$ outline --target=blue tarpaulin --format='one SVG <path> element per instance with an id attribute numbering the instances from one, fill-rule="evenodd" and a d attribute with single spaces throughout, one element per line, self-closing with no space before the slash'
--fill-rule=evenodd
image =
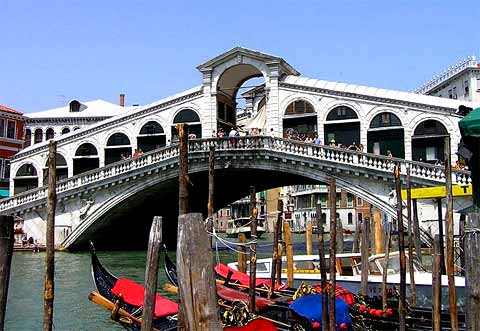
<path id="1" fill-rule="evenodd" d="M 322 323 L 322 294 L 312 294 L 314 295 L 309 295 L 299 298 L 292 303 L 289 308 L 299 315 L 308 319 L 311 323 L 315 322 Z M 349 305 L 342 299 L 337 297 L 335 303 L 336 316 L 336 320 L 337 328 L 340 324 L 344 323 L 348 326 L 352 325 L 352 321 L 349 314 Z"/>

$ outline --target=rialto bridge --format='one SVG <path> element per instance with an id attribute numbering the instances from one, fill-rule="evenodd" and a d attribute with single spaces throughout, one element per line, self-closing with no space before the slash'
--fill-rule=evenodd
<path id="1" fill-rule="evenodd" d="M 259 76 L 264 82 L 248 92 L 253 115 L 250 122 L 270 137 L 239 137 L 234 144 L 228 139 L 204 139 L 191 142 L 190 166 L 192 182 L 191 199 L 195 209 L 204 211 L 206 204 L 208 146 L 215 143 L 217 148 L 217 175 L 216 206 L 221 207 L 246 195 L 250 185 L 255 185 L 258 190 L 292 184 L 323 182 L 330 176 L 336 177 L 339 186 L 371 203 L 393 217 L 396 213 L 389 200 L 392 187 L 392 167 L 395 162 L 401 164 L 403 173 L 410 167 L 414 184 L 424 186 L 444 183 L 443 167 L 433 165 L 443 160 L 444 136 L 450 134 L 453 150 L 451 159 L 456 160 L 456 147 L 460 139 L 457 110 L 460 105 L 459 101 L 409 93 L 305 78 L 281 58 L 247 49 L 237 47 L 197 67 L 202 75 L 202 85 L 148 105 L 136 107 L 123 114 L 64 135 L 54 137 L 58 144 L 57 169 L 59 199 L 56 222 L 57 243 L 66 248 L 82 247 L 89 238 L 100 238 L 104 244 L 113 247 L 135 246 L 147 230 L 153 215 L 162 215 L 172 225 L 176 219 L 178 194 L 177 181 L 178 169 L 175 124 L 187 122 L 190 132 L 199 137 L 211 138 L 213 132 L 237 125 L 237 100 L 242 83 Z M 0 203 L 0 213 L 21 215 L 25 220 L 25 230 L 41 241 L 44 236 L 46 214 L 47 142 L 32 145 L 12 158 L 10 189 L 16 195 Z M 364 146 L 364 153 L 320 145 L 305 144 L 281 138 L 285 133 L 291 131 L 320 136 L 323 142 L 350 145 L 355 142 Z M 454 176 L 454 183 L 469 183 L 469 172 L 459 171 Z M 143 155 L 122 160 L 122 155 L 132 155 L 137 148 L 145 151 Z M 388 149 L 394 157 L 384 157 Z M 467 107 L 477 106 L 462 102 Z"/>

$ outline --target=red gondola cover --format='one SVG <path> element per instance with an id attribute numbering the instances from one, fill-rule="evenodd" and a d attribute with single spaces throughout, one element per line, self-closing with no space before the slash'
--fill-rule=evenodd
<path id="1" fill-rule="evenodd" d="M 220 275 L 226 279 L 230 271 L 232 273 L 230 279 L 238 281 L 240 284 L 248 286 L 250 285 L 249 280 L 249 275 L 246 274 L 231 268 L 223 264 L 219 264 L 215 266 L 215 271 Z M 256 281 L 256 286 L 266 285 L 266 286 L 270 287 L 271 281 L 269 280 L 261 279 L 257 278 Z M 275 290 L 278 290 L 282 285 L 275 284 Z"/>
<path id="2" fill-rule="evenodd" d="M 272 322 L 260 319 L 255 319 L 246 325 L 241 327 L 230 327 L 224 328 L 224 331 L 276 331 L 278 330 Z"/>
<path id="3" fill-rule="evenodd" d="M 351 306 L 355 303 L 355 299 L 352 293 L 348 290 L 336 285 L 335 288 L 335 293 L 336 297 L 343 299 L 347 304 Z M 311 286 L 318 291 L 320 294 L 322 291 L 321 285 L 313 285 L 315 286 Z M 330 286 L 327 282 L 327 291 L 329 291 Z"/>
<path id="4" fill-rule="evenodd" d="M 222 285 L 217 284 L 217 293 L 219 297 L 227 301 L 231 301 L 232 302 L 236 301 L 240 301 L 248 305 L 249 303 L 249 293 L 243 292 L 226 287 Z M 275 303 L 271 300 L 257 296 L 255 301 L 257 309 L 262 309 Z"/>
<path id="5" fill-rule="evenodd" d="M 122 299 L 127 303 L 137 307 L 143 306 L 144 302 L 144 287 L 141 285 L 128 279 L 121 278 L 117 280 L 117 281 L 111 291 L 115 295 L 121 295 Z M 178 304 L 172 301 L 165 298 L 158 294 L 156 294 L 155 308 L 154 315 L 156 318 L 163 317 L 175 314 L 178 312 Z"/>

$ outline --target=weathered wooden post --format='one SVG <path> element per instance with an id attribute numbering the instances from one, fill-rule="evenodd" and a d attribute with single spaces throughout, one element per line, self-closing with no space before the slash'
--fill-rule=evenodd
<path id="1" fill-rule="evenodd" d="M 306 233 L 305 231 L 306 239 L 306 254 L 308 255 L 312 255 L 312 231 L 312 224 L 311 220 L 309 221 L 307 221 L 306 228 Z M 314 268 L 313 262 L 312 261 L 308 261 L 307 264 L 307 269 L 313 270 Z"/>
<path id="2" fill-rule="evenodd" d="M 282 265 L 282 261 L 283 247 L 282 243 L 278 243 L 277 249 L 278 253 L 277 259 L 276 270 L 276 275 L 277 283 L 280 284 L 282 283 L 281 279 Z"/>
<path id="3" fill-rule="evenodd" d="M 250 257 L 250 273 L 249 284 L 250 286 L 249 291 L 250 299 L 249 308 L 251 312 L 255 312 L 255 302 L 256 268 L 256 253 L 257 231 L 257 222 L 258 210 L 256 204 L 256 193 L 255 189 L 252 185 L 250 188 L 250 209 L 251 215 L 250 224 L 251 234 Z"/>
<path id="4" fill-rule="evenodd" d="M 284 233 L 285 242 L 286 250 L 287 272 L 287 284 L 290 288 L 294 286 L 293 263 L 293 250 L 291 236 L 290 223 L 289 225 L 288 221 L 284 221 L 283 227 Z"/>
<path id="5" fill-rule="evenodd" d="M 447 241 L 447 271 L 449 291 L 449 303 L 451 326 L 451 331 L 458 331 L 458 326 L 457 309 L 454 272 L 454 230 L 453 207 L 452 179 L 451 158 L 450 135 L 444 138 L 445 178 L 446 176 L 446 223 L 447 229 L 446 233 Z"/>
<path id="6" fill-rule="evenodd" d="M 5 216 L 1 215 L 0 218 L 0 331 L 4 331 L 4 325 L 6 310 L 6 303 L 7 303 L 11 263 L 13 254 L 14 240 L 14 221 L 13 216 Z"/>
<path id="7" fill-rule="evenodd" d="M 246 246 L 245 248 L 246 237 L 244 233 L 239 233 L 238 236 L 238 241 L 239 245 L 237 246 L 238 248 L 237 258 L 238 262 L 238 270 L 243 273 L 246 273 Z"/>
<path id="8" fill-rule="evenodd" d="M 406 313 L 406 260 L 404 248 L 404 239 L 403 222 L 402 203 L 401 190 L 400 169 L 399 165 L 396 165 L 394 171 L 395 186 L 397 199 L 397 213 L 398 235 L 399 239 L 398 241 L 400 264 L 400 284 L 399 317 L 399 323 L 400 331 L 405 331 L 406 327 L 406 319 L 405 321 Z"/>
<path id="9" fill-rule="evenodd" d="M 336 182 L 334 178 L 329 178 L 329 193 L 330 215 L 330 227 L 329 258 L 330 270 L 329 275 L 330 279 L 329 304 L 329 325 L 330 331 L 336 331 L 336 295 L 335 291 L 336 283 L 336 228 Z"/>
<path id="10" fill-rule="evenodd" d="M 344 253 L 344 239 L 343 226 L 342 222 L 340 218 L 337 218 L 336 221 L 336 253 Z"/>
<path id="11" fill-rule="evenodd" d="M 414 245 L 412 217 L 412 213 L 411 184 L 411 180 L 410 167 L 407 167 L 407 209 L 408 231 L 408 246 L 409 266 L 410 288 L 410 294 L 411 304 L 416 307 L 416 288 L 415 283 L 414 264 L 414 260 L 413 249 Z M 417 252 L 417 255 L 421 254 L 421 252 Z"/>
<path id="12" fill-rule="evenodd" d="M 441 249 L 440 253 L 442 258 L 441 259 L 441 272 L 442 274 L 446 274 L 445 260 L 445 256 L 444 249 L 445 251 L 444 238 L 443 215 L 442 210 L 442 200 L 441 198 L 437 198 L 437 209 L 438 225 L 440 241 L 440 245 Z"/>
<path id="13" fill-rule="evenodd" d="M 280 198 L 278 201 L 277 208 L 278 213 L 277 218 L 274 225 L 274 232 L 273 245 L 271 275 L 271 284 L 269 296 L 272 295 L 275 287 L 276 273 L 276 268 L 278 260 L 278 247 L 280 231 L 282 219 L 283 202 Z"/>
<path id="14" fill-rule="evenodd" d="M 480 330 L 480 267 L 480 213 L 475 212 L 469 214 L 466 221 L 465 228 L 464 244 L 465 248 L 465 260 L 466 295 L 466 311 L 465 309 L 467 330 L 472 331 Z"/>
<path id="15" fill-rule="evenodd" d="M 181 310 L 183 314 L 185 329 L 189 331 L 202 331 L 207 330 L 218 331 L 222 330 L 218 317 L 216 297 L 215 281 L 208 237 L 204 225 L 202 214 L 198 213 L 179 215 L 178 222 L 177 267 L 180 285 L 179 290 L 179 298 Z"/>
<path id="16" fill-rule="evenodd" d="M 150 331 L 152 330 L 155 307 L 155 300 L 157 287 L 157 283 L 159 262 L 160 248 L 162 241 L 162 217 L 155 216 L 152 223 L 150 231 L 147 255 L 145 277 L 144 303 L 142 317 L 141 331 Z"/>
<path id="17" fill-rule="evenodd" d="M 179 139 L 179 215 L 186 214 L 189 212 L 189 182 L 190 182 L 188 174 L 188 136 L 186 132 L 187 125 L 182 123 L 183 124 L 177 124 L 176 128 L 177 128 Z"/>
<path id="18" fill-rule="evenodd" d="M 369 256 L 369 222 L 368 216 L 362 220 L 361 239 L 361 286 L 360 291 L 361 295 L 365 297 L 368 293 L 367 289 L 368 285 L 368 276 L 369 264 L 368 260 Z"/>
<path id="19" fill-rule="evenodd" d="M 360 237 L 362 220 L 361 219 L 357 219 L 355 222 L 355 230 L 352 248 L 352 253 L 356 253 L 360 252 Z"/>
<path id="20" fill-rule="evenodd" d="M 383 311 L 386 311 L 387 307 L 388 285 L 387 287 L 388 266 L 390 249 L 392 232 L 393 222 L 389 222 L 388 230 L 385 248 L 385 264 L 382 276 L 382 305 Z"/>
<path id="21" fill-rule="evenodd" d="M 48 163 L 49 161 L 48 186 L 47 209 L 46 249 L 46 267 L 44 289 L 44 318 L 43 327 L 44 331 L 51 331 L 53 327 L 53 315 L 54 293 L 54 281 L 55 267 L 54 262 L 55 246 L 55 238 L 54 234 L 55 228 L 55 214 L 57 198 L 56 197 L 56 152 L 57 146 L 56 141 L 50 140 L 49 144 Z"/>
<path id="22" fill-rule="evenodd" d="M 414 239 L 415 251 L 417 252 L 417 256 L 419 259 L 421 263 L 423 261 L 421 246 L 420 229 L 418 216 L 418 212 L 417 199 L 413 199 L 413 231 Z"/>
<path id="23" fill-rule="evenodd" d="M 214 174 L 215 152 L 215 145 L 210 146 L 209 157 L 208 183 L 208 204 L 207 209 L 208 223 L 207 227 L 209 234 L 213 233 L 214 222 L 213 218 L 214 206 Z M 212 243 L 212 237 L 210 234 L 210 243 Z"/>
<path id="24" fill-rule="evenodd" d="M 441 331 L 441 261 L 442 257 L 441 252 L 442 248 L 440 242 L 440 236 L 435 234 L 434 243 L 434 249 L 432 269 L 432 313 L 433 331 Z M 476 281 L 478 282 L 478 278 Z"/>
<path id="25" fill-rule="evenodd" d="M 383 253 L 383 238 L 382 223 L 381 214 L 379 210 L 374 210 L 373 215 L 374 228 L 373 229 L 374 234 L 375 246 L 374 244 L 376 254 L 380 254 Z"/>
<path id="26" fill-rule="evenodd" d="M 327 285 L 327 277 L 325 256 L 324 239 L 324 230 L 322 216 L 322 210 L 320 201 L 318 201 L 316 206 L 317 224 L 317 232 L 318 248 L 319 256 L 320 270 L 322 293 L 322 331 L 328 331 L 329 329 L 328 296 Z"/>

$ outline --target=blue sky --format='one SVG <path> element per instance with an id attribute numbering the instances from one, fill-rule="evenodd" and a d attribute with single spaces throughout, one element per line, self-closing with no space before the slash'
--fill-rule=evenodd
<path id="1" fill-rule="evenodd" d="M 480 55 L 480 35 L 479 31 L 480 3 L 476 1 L 282 1 L 138 1 L 104 0 L 98 1 L 0 0 L 0 78 L 0 103 L 27 113 L 61 106 L 73 98 L 85 101 L 99 98 L 118 103 L 118 94 L 125 91 L 127 104 L 137 103 L 144 104 L 200 84 L 200 73 L 194 68 L 199 64 L 237 45 L 247 47 L 281 56 L 304 75 L 313 78 L 362 84 L 392 89 L 411 90 L 440 71 L 468 55 Z"/>

